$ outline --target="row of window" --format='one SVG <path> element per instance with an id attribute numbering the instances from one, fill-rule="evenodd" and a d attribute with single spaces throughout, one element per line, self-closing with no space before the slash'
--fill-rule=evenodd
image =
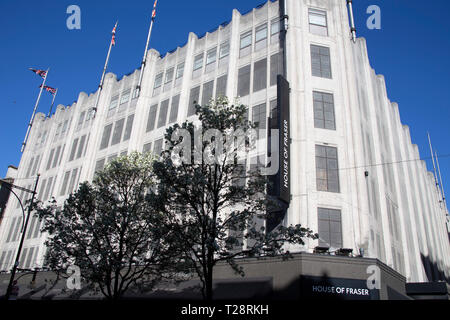
<path id="1" fill-rule="evenodd" d="M 266 22 L 262 24 L 257 26 L 256 25 L 254 39 L 253 36 L 253 30 L 245 31 L 240 37 L 240 52 L 239 57 L 241 58 L 248 55 L 252 52 L 253 47 L 255 52 L 266 47 L 268 42 L 268 23 Z M 270 26 L 270 43 L 274 43 L 278 41 L 278 35 L 280 31 L 280 18 L 276 18 L 271 21 Z M 254 46 L 252 45 L 254 42 Z"/>
<path id="2" fill-rule="evenodd" d="M 85 135 L 83 135 L 83 136 L 75 138 L 73 141 L 71 151 L 69 157 L 68 162 L 78 159 L 85 155 L 89 139 L 89 136 Z"/>
<path id="3" fill-rule="evenodd" d="M 27 269 L 33 268 L 36 264 L 36 260 L 38 255 L 39 247 L 35 246 L 37 247 L 24 248 L 21 256 L 22 258 L 18 267 L 20 268 Z M 14 250 L 5 251 L 2 252 L 0 259 L 0 271 L 7 271 L 7 268 L 12 266 L 14 259 L 15 259 Z"/>
<path id="4" fill-rule="evenodd" d="M 107 116 L 109 117 L 113 115 L 116 111 L 120 113 L 121 112 L 125 111 L 128 106 L 128 102 L 130 101 L 130 97 L 133 100 L 137 98 L 139 94 L 139 92 L 137 88 L 133 91 L 133 96 L 131 97 L 131 88 L 126 88 L 128 89 L 123 90 L 121 94 L 120 95 L 116 95 L 112 97 L 109 105 Z"/>
<path id="5" fill-rule="evenodd" d="M 253 85 L 252 92 L 256 92 L 267 88 L 267 80 L 268 60 L 269 59 L 265 58 L 260 60 L 253 63 L 253 65 L 248 65 L 241 67 L 238 71 L 237 94 L 238 96 L 242 97 L 250 94 L 251 85 L 250 80 L 253 73 Z M 283 63 L 282 53 L 277 53 L 272 55 L 271 54 L 269 65 L 270 69 L 269 80 L 269 85 L 272 86 L 276 85 L 277 81 L 277 75 L 282 73 Z"/>
<path id="6" fill-rule="evenodd" d="M 65 147 L 65 143 L 64 145 L 60 145 L 57 147 L 51 149 L 49 156 L 47 161 L 46 170 L 49 170 L 55 168 L 55 167 L 60 165 L 64 152 Z"/>
<path id="7" fill-rule="evenodd" d="M 95 164 L 94 172 L 97 172 L 102 170 L 105 166 L 105 165 L 109 163 L 118 157 L 118 153 L 114 153 L 105 158 L 100 159 L 96 161 L 96 166 Z M 123 150 L 120 154 L 120 156 L 123 156 L 128 154 L 127 150 Z"/>
<path id="8" fill-rule="evenodd" d="M 78 185 L 79 175 L 81 172 L 81 168 L 74 168 L 74 169 L 66 171 L 63 177 L 63 183 L 62 183 L 59 195 L 62 196 L 69 194 L 73 192 L 75 187 Z"/>
<path id="9" fill-rule="evenodd" d="M 121 142 L 128 141 L 130 137 L 134 119 L 134 114 L 130 114 L 127 118 L 123 118 L 116 121 L 105 126 L 103 132 L 102 138 L 100 144 L 100 150 L 106 149 L 107 147 L 115 145 Z M 114 124 L 114 130 L 112 129 Z M 126 124 L 124 123 L 126 119 Z"/>

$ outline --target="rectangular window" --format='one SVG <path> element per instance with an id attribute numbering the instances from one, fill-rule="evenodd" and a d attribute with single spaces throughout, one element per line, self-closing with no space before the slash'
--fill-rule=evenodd
<path id="1" fill-rule="evenodd" d="M 139 94 L 139 89 L 137 88 L 136 87 L 133 91 L 132 99 L 134 99 L 138 98 Z"/>
<path id="2" fill-rule="evenodd" d="M 216 60 L 217 51 L 217 47 L 215 47 L 211 49 L 207 52 L 206 62 L 206 66 L 207 65 L 214 63 Z"/>
<path id="3" fill-rule="evenodd" d="M 313 91 L 313 95 L 314 115 L 314 120 L 315 128 L 320 128 L 324 129 L 335 130 L 336 128 L 335 122 L 334 103 L 333 95 L 331 94 Z"/>
<path id="4" fill-rule="evenodd" d="M 318 208 L 318 227 L 319 241 L 319 245 L 332 248 L 342 248 L 342 234 L 341 211 L 339 210 L 323 208 Z"/>
<path id="5" fill-rule="evenodd" d="M 193 69 L 194 71 L 202 68 L 203 64 L 203 59 L 204 53 L 202 53 L 200 54 L 195 57 Z"/>
<path id="6" fill-rule="evenodd" d="M 249 31 L 241 35 L 240 42 L 240 49 L 243 49 L 249 46 L 251 46 L 252 42 L 252 31 Z"/>
<path id="7" fill-rule="evenodd" d="M 252 66 L 248 65 L 247 66 L 240 68 L 238 72 L 238 88 L 237 95 L 241 97 L 248 95 L 250 90 L 250 75 L 251 67 Z"/>
<path id="8" fill-rule="evenodd" d="M 124 141 L 126 141 L 130 139 L 132 129 L 133 125 L 134 118 L 134 114 L 128 116 L 126 126 L 124 135 L 123 140 Z"/>
<path id="9" fill-rule="evenodd" d="M 84 135 L 80 138 L 79 142 L 78 153 L 77 151 L 76 159 L 79 159 L 82 155 L 84 149 L 86 137 L 86 135 Z"/>
<path id="10" fill-rule="evenodd" d="M 171 68 L 166 71 L 165 84 L 171 83 L 173 81 L 174 71 L 174 67 Z"/>
<path id="11" fill-rule="evenodd" d="M 253 92 L 256 92 L 266 88 L 267 86 L 267 60 L 266 58 L 261 60 L 254 63 L 253 82 Z"/>
<path id="12" fill-rule="evenodd" d="M 40 164 L 40 155 L 38 155 L 35 159 L 35 160 L 31 174 L 34 175 L 36 174 Z"/>
<path id="13" fill-rule="evenodd" d="M 278 52 L 280 53 L 273 54 L 270 59 L 270 86 L 278 85 L 277 84 L 277 75 L 282 74 L 283 72 L 283 64 L 282 53 Z"/>
<path id="14" fill-rule="evenodd" d="M 202 106 L 209 105 L 210 99 L 212 98 L 214 86 L 214 80 L 208 82 L 203 84 L 202 101 Z"/>
<path id="15" fill-rule="evenodd" d="M 267 25 L 266 23 L 256 28 L 255 35 L 255 42 L 257 42 L 262 41 L 267 39 Z"/>
<path id="16" fill-rule="evenodd" d="M 113 110 L 117 107 L 118 103 L 118 96 L 114 96 L 111 100 L 109 107 L 109 111 Z"/>
<path id="17" fill-rule="evenodd" d="M 267 23 L 257 27 L 255 31 L 255 51 L 257 51 L 266 47 L 267 45 Z"/>
<path id="18" fill-rule="evenodd" d="M 157 108 L 157 104 L 150 106 L 149 112 L 147 124 L 146 132 L 150 132 L 150 131 L 154 130 L 156 118 Z"/>
<path id="19" fill-rule="evenodd" d="M 123 92 L 121 97 L 120 102 L 121 105 L 128 102 L 129 101 L 131 89 L 128 89 Z"/>
<path id="20" fill-rule="evenodd" d="M 104 159 L 97 160 L 95 167 L 95 173 L 99 172 L 99 171 L 103 170 L 105 163 L 105 159 L 103 158 Z"/>
<path id="21" fill-rule="evenodd" d="M 324 47 L 315 45 L 311 45 L 312 75 L 314 76 L 332 79 L 331 67 L 330 54 L 330 50 L 328 47 Z"/>
<path id="22" fill-rule="evenodd" d="M 165 126 L 167 119 L 168 110 L 169 104 L 169 99 L 165 100 L 166 101 L 161 102 L 159 114 L 157 129 L 158 128 Z"/>
<path id="23" fill-rule="evenodd" d="M 278 18 L 271 20 L 271 36 L 276 35 L 280 32 L 280 23 L 281 23 L 279 18 Z"/>
<path id="24" fill-rule="evenodd" d="M 28 169 L 27 172 L 26 177 L 29 177 L 31 175 L 34 159 L 34 157 L 32 157 L 29 163 Z"/>
<path id="25" fill-rule="evenodd" d="M 72 173 L 68 189 L 67 191 L 68 193 L 72 193 L 74 190 L 76 180 L 78 172 L 78 168 L 76 168 L 72 170 Z"/>
<path id="26" fill-rule="evenodd" d="M 112 145 L 118 144 L 120 142 L 123 130 L 125 119 L 126 118 L 123 118 L 115 122 L 114 130 L 113 132 L 111 144 Z"/>
<path id="27" fill-rule="evenodd" d="M 60 157 L 61 150 L 61 146 L 58 146 L 56 150 L 56 151 L 53 161 L 52 168 L 54 168 L 58 165 L 58 161 Z"/>
<path id="28" fill-rule="evenodd" d="M 155 141 L 154 148 L 153 152 L 154 154 L 159 156 L 161 154 L 162 150 L 163 143 L 163 139 L 159 139 Z"/>
<path id="29" fill-rule="evenodd" d="M 84 120 L 85 114 L 87 112 L 83 111 L 80 115 L 77 126 L 77 128 L 80 128 L 82 125 Z"/>
<path id="30" fill-rule="evenodd" d="M 77 138 L 75 139 L 74 140 L 72 145 L 71 154 L 70 152 L 69 162 L 73 160 L 75 158 L 76 150 L 78 145 L 78 141 L 79 139 Z"/>
<path id="31" fill-rule="evenodd" d="M 196 110 L 195 105 L 199 102 L 200 86 L 198 86 L 196 87 L 191 89 L 189 100 L 188 109 L 188 116 L 194 115 Z"/>
<path id="32" fill-rule="evenodd" d="M 53 177 L 50 177 L 48 180 L 47 185 L 45 191 L 43 195 L 42 201 L 46 201 L 48 198 L 50 194 L 50 190 L 52 186 L 53 181 Z"/>
<path id="33" fill-rule="evenodd" d="M 146 153 L 151 151 L 152 146 L 152 142 L 148 143 L 143 146 L 143 153 Z"/>
<path id="34" fill-rule="evenodd" d="M 327 20 L 326 11 L 319 10 L 313 9 L 309 9 L 309 23 L 310 31 L 311 33 L 324 36 L 328 36 L 327 25 Z"/>
<path id="35" fill-rule="evenodd" d="M 259 130 L 265 130 L 266 128 L 266 123 L 267 119 L 266 114 L 266 105 L 265 103 L 252 107 L 252 122 L 257 126 L 256 130 L 258 131 L 258 136 L 260 139 L 266 137 L 264 136 L 266 135 L 262 136 L 259 134 Z"/>
<path id="36" fill-rule="evenodd" d="M 100 146 L 100 150 L 102 150 L 108 147 L 110 139 L 112 128 L 113 124 L 112 123 L 104 127 L 103 135 L 102 137 Z"/>
<path id="37" fill-rule="evenodd" d="M 60 196 L 62 196 L 66 194 L 66 191 L 70 176 L 70 171 L 66 171 L 64 177 L 62 186 L 60 192 Z"/>
<path id="38" fill-rule="evenodd" d="M 176 79 L 182 78 L 183 77 L 184 69 L 184 62 L 179 64 L 178 64 L 176 72 Z"/>
<path id="39" fill-rule="evenodd" d="M 172 98 L 170 114 L 169 119 L 169 123 L 173 123 L 177 121 L 178 111 L 179 105 L 180 95 L 177 95 Z"/>
<path id="40" fill-rule="evenodd" d="M 156 74 L 154 85 L 154 89 L 159 88 L 161 86 L 163 77 L 163 73 L 162 72 L 157 75 Z"/>
<path id="41" fill-rule="evenodd" d="M 227 74 L 225 74 L 217 79 L 216 84 L 216 98 L 220 96 L 226 96 L 227 82 Z"/>
<path id="42" fill-rule="evenodd" d="M 220 59 L 227 57 L 229 54 L 229 49 L 230 49 L 229 45 L 229 41 L 227 39 L 227 41 L 222 43 L 220 46 L 219 55 L 219 59 Z"/>
<path id="43" fill-rule="evenodd" d="M 339 187 L 338 159 L 337 156 L 337 148 L 333 147 L 326 146 L 320 145 L 316 145 L 316 182 L 318 191 L 340 192 Z"/>
<path id="44" fill-rule="evenodd" d="M 240 42 L 240 57 L 243 57 L 251 53 L 252 37 L 252 32 L 251 30 L 241 35 Z"/>

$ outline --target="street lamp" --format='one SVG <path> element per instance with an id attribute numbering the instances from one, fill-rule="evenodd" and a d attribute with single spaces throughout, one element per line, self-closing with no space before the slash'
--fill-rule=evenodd
<path id="1" fill-rule="evenodd" d="M 12 187 L 18 188 L 30 193 L 32 193 L 32 197 L 28 209 L 28 214 L 25 221 L 25 224 L 23 225 L 21 238 L 14 265 L 12 270 L 10 279 L 6 294 L 4 298 L 7 300 L 9 299 L 13 288 L 15 274 L 17 270 L 19 263 L 20 256 L 23 245 L 28 224 L 32 209 L 37 187 L 39 180 L 40 175 L 38 173 L 35 184 L 33 191 L 10 184 L 0 180 L 2 186 L 6 186 L 7 188 Z M 23 206 L 20 200 L 14 192 L 12 192 L 18 199 L 22 209 L 25 218 L 25 214 Z"/>

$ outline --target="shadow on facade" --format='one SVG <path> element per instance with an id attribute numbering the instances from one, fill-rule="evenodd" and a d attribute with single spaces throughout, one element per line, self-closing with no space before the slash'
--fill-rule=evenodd
<path id="1" fill-rule="evenodd" d="M 444 271 L 440 269 L 436 262 L 431 261 L 431 259 L 427 256 L 423 256 L 425 255 L 421 254 L 421 259 L 428 281 L 432 282 L 433 281 L 445 281 L 450 284 L 450 278 L 445 276 L 445 275 Z"/>

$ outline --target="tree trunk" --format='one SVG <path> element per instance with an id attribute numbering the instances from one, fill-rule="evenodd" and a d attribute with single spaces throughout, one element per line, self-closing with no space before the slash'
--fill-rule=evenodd
<path id="1" fill-rule="evenodd" d="M 206 289 L 206 299 L 207 301 L 211 301 L 213 298 L 213 267 L 208 265 L 207 268 L 207 274 L 205 275 Z"/>

